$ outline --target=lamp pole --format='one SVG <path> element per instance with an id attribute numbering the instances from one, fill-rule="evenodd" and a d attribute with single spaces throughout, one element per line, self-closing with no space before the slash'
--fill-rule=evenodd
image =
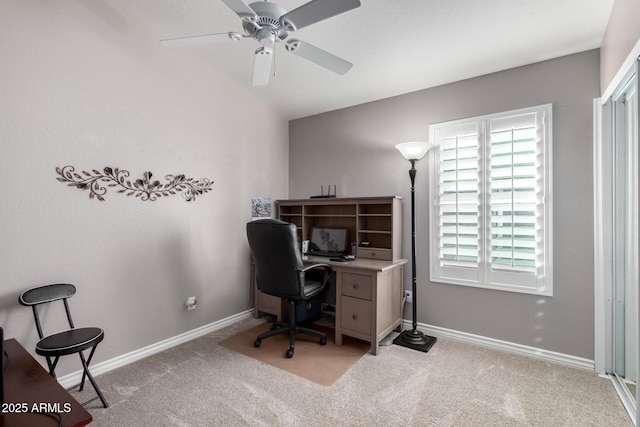
<path id="1" fill-rule="evenodd" d="M 417 329 L 417 279 L 416 256 L 415 191 L 415 179 L 416 173 L 415 162 L 425 156 L 427 152 L 431 147 L 428 143 L 410 142 L 396 145 L 396 147 L 406 159 L 411 162 L 411 168 L 409 174 L 411 181 L 411 230 L 412 250 L 411 254 L 412 260 L 412 293 L 413 297 L 412 308 L 412 330 L 404 331 L 393 340 L 394 344 L 420 351 L 427 352 L 436 342 L 437 338 L 425 335 Z"/>
<path id="2" fill-rule="evenodd" d="M 415 178 L 416 174 L 415 163 L 416 159 L 411 159 L 411 168 L 409 171 L 411 182 L 411 228 L 412 250 L 411 254 L 412 258 L 412 295 L 415 297 L 417 290 L 417 279 L 416 256 L 416 239 L 415 226 L 416 228 L 415 219 Z M 417 307 L 416 300 L 413 298 L 412 309 L 413 320 L 412 323 L 412 331 L 417 331 Z"/>

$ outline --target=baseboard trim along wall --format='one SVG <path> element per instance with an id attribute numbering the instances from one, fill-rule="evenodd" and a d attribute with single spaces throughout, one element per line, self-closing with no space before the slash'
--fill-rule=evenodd
<path id="1" fill-rule="evenodd" d="M 513 353 L 553 363 L 595 372 L 595 365 L 593 360 L 583 358 L 519 344 L 468 333 L 420 323 L 417 323 L 417 329 L 428 335 L 470 343 L 494 349 Z M 412 329 L 412 322 L 404 319 L 404 329 Z"/>
<path id="2" fill-rule="evenodd" d="M 93 375 L 96 376 L 126 365 L 147 357 L 208 334 L 244 319 L 253 316 L 254 310 L 250 309 L 198 328 L 194 329 L 173 337 L 145 347 L 99 363 L 91 364 L 90 368 Z M 82 375 L 82 370 L 74 372 L 57 378 L 58 382 L 66 389 L 72 388 L 80 383 Z"/>
<path id="3" fill-rule="evenodd" d="M 418 323 L 418 329 L 428 335 L 465 342 L 530 357 L 566 366 L 594 371 L 595 367 L 594 361 L 551 351 L 486 337 L 425 324 Z M 91 365 L 91 371 L 95 376 L 105 373 L 181 344 L 208 334 L 254 315 L 254 308 L 198 328 L 148 346 L 102 362 Z M 58 381 L 63 387 L 68 389 L 73 387 L 81 382 L 82 369 L 64 376 L 58 377 Z M 411 321 L 404 319 L 404 329 L 412 329 Z"/>

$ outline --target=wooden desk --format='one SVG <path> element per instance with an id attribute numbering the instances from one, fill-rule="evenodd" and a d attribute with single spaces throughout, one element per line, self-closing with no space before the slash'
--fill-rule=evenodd
<path id="1" fill-rule="evenodd" d="M 23 413 L 23 409 L 32 410 L 35 404 L 39 410 L 42 404 L 42 411 L 59 412 L 62 418 L 62 426 L 77 427 L 89 424 L 92 420 L 91 414 L 79 403 L 14 339 L 4 340 L 4 348 L 8 357 L 8 362 L 4 375 L 4 399 L 3 412 L 0 416 L 0 427 L 34 427 L 58 426 L 58 419 L 40 414 Z"/>
<path id="2" fill-rule="evenodd" d="M 403 266 L 408 261 L 401 259 L 402 213 L 402 199 L 397 196 L 376 197 L 344 198 L 324 198 L 281 200 L 275 202 L 276 218 L 295 225 L 300 242 L 310 239 L 313 227 L 344 228 L 348 230 L 349 241 L 357 245 L 357 260 L 344 263 L 331 261 L 325 257 L 304 257 L 305 263 L 329 263 L 336 272 L 336 343 L 341 345 L 343 334 L 371 342 L 371 353 L 378 354 L 379 341 L 395 328 L 401 325 L 403 277 Z M 280 321 L 286 311 L 282 307 L 282 302 L 279 298 L 260 293 L 256 288 L 255 295 L 256 317 L 261 312 L 274 314 Z"/>
<path id="3" fill-rule="evenodd" d="M 325 257 L 303 256 L 304 264 L 325 263 L 331 265 L 336 275 L 336 304 L 335 341 L 338 346 L 342 344 L 343 334 L 371 342 L 371 353 L 377 355 L 379 348 L 379 341 L 389 334 L 392 330 L 402 325 L 403 267 L 407 260 L 386 261 L 370 259 L 358 259 L 346 262 L 337 262 Z M 256 316 L 260 310 L 276 315 L 280 320 L 284 312 L 279 298 L 263 294 L 256 289 Z M 269 301 L 269 307 L 264 306 L 265 301 Z"/>

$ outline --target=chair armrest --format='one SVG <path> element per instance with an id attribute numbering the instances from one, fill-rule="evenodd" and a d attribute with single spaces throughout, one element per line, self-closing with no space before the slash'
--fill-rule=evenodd
<path id="1" fill-rule="evenodd" d="M 330 278 L 333 274 L 333 269 L 329 264 L 321 263 L 317 263 L 319 264 L 314 264 L 307 266 L 300 271 L 307 274 L 311 273 L 310 269 L 311 270 L 315 270 L 315 276 L 322 275 L 322 278 L 317 278 L 322 281 L 323 285 L 326 286 Z"/>
<path id="2" fill-rule="evenodd" d="M 323 263 L 317 263 L 319 264 L 314 264 L 307 266 L 301 270 L 301 272 L 305 272 L 311 269 L 319 268 L 323 268 L 327 270 L 332 271 L 331 265 Z"/>

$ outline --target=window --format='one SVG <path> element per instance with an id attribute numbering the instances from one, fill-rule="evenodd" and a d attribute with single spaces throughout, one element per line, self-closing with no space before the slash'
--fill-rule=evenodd
<path id="1" fill-rule="evenodd" d="M 552 296 L 552 270 L 551 149 L 552 105 L 541 106 L 430 125 L 430 138 L 434 146 L 434 166 L 430 168 L 431 180 L 431 207 L 430 218 L 431 240 L 431 281 Z"/>

